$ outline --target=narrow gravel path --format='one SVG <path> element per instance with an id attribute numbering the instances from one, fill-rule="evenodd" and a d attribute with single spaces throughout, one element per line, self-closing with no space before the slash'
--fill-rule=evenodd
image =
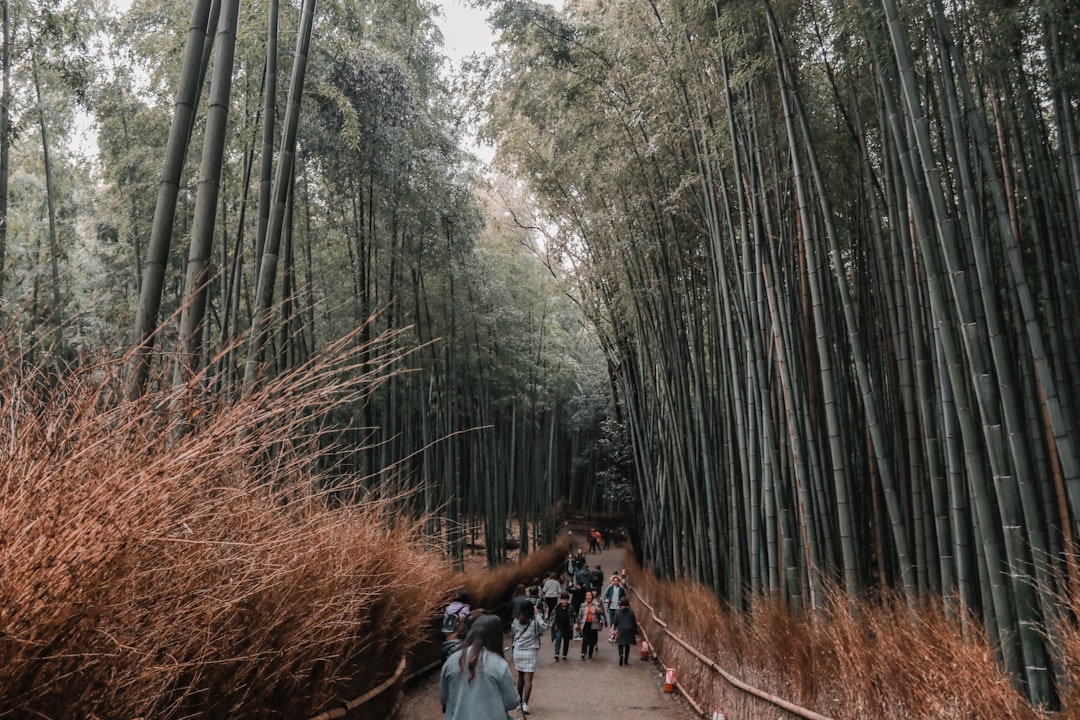
<path id="1" fill-rule="evenodd" d="M 545 635 L 531 698 L 529 720 L 689 720 L 695 716 L 680 698 L 663 692 L 662 678 L 654 663 L 640 660 L 640 648 L 632 648 L 630 666 L 619 666 L 616 645 L 607 642 L 605 633 L 592 660 L 580 660 L 580 641 L 571 642 L 568 661 L 555 662 L 549 633 Z M 402 720 L 443 720 L 438 698 L 438 674 L 433 674 L 409 688 L 403 706 Z M 606 552 L 587 555 L 589 568 L 600 562 L 607 578 L 625 564 L 625 550 L 614 547 Z M 574 536 L 584 542 L 584 533 L 575 528 Z M 515 720 L 521 720 L 522 713 L 518 710 L 511 714 Z M 644 610 L 632 605 L 636 613 Z"/>

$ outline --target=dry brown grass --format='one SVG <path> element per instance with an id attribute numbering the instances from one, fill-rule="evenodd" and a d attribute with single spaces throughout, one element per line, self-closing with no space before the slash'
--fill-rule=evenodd
<path id="1" fill-rule="evenodd" d="M 895 599 L 851 603 L 833 591 L 825 608 L 814 614 L 795 616 L 779 599 L 757 598 L 748 613 L 733 613 L 723 607 L 710 591 L 692 584 L 663 584 L 636 566 L 631 571 L 632 586 L 641 592 L 671 630 L 740 680 L 806 708 L 839 720 L 861 720 L 867 718 L 986 720 L 1032 720 L 1049 716 L 1031 708 L 999 665 L 978 624 L 947 612 L 939 603 L 923 603 L 913 611 Z M 729 716 L 746 719 L 779 717 L 780 709 L 739 691 L 662 633 L 645 608 L 636 603 L 637 614 L 664 663 L 677 668 L 679 682 L 706 710 L 725 709 Z M 1062 711 L 1052 717 L 1080 719 L 1080 697 L 1076 689 L 1080 664 L 1080 633 L 1072 623 L 1060 635 L 1065 667 L 1070 675 L 1070 686 L 1062 690 Z"/>
<path id="2" fill-rule="evenodd" d="M 374 346 L 363 364 L 343 343 L 338 352 L 273 383 L 249 399 L 218 408 L 192 401 L 190 390 L 152 392 L 137 402 L 118 401 L 119 364 L 104 363 L 58 376 L 5 359 L 0 370 L 0 420 L 4 424 L 0 468 L 0 717 L 69 718 L 305 718 L 334 698 L 352 698 L 385 678 L 425 631 L 425 625 L 452 579 L 444 558 L 417 540 L 416 524 L 393 517 L 391 499 L 332 508 L 319 489 L 315 429 L 325 412 L 361 397 L 399 359 L 389 344 Z"/>

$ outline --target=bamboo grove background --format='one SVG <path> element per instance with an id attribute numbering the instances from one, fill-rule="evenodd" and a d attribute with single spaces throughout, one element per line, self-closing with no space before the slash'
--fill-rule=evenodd
<path id="1" fill-rule="evenodd" d="M 343 501 L 376 493 L 409 516 L 430 518 L 425 527 L 460 563 L 467 540 L 483 545 L 492 564 L 503 561 L 510 516 L 532 520 L 521 527 L 546 529 L 547 510 L 559 499 L 600 508 L 605 490 L 590 479 L 605 462 L 603 425 L 611 394 L 603 357 L 562 282 L 538 258 L 525 230 L 508 221 L 502 208 L 522 204 L 518 182 L 485 175 L 465 148 L 466 109 L 442 52 L 436 5 L 412 0 L 271 2 L 134 0 L 119 5 L 81 0 L 4 0 L 0 131 L 0 326 L 7 355 L 30 367 L 57 367 L 60 374 L 102 351 L 119 355 L 131 349 L 127 399 L 172 388 L 194 393 L 209 405 L 234 402 L 347 338 L 359 348 L 387 331 L 410 350 L 408 368 L 357 401 L 336 406 L 320 426 L 319 474 L 329 484 L 340 477 Z M 527 551 L 541 539 L 518 537 Z"/>
<path id="2" fill-rule="evenodd" d="M 579 0 L 559 12 L 532 2 L 493 3 L 503 42 L 498 60 L 485 69 L 494 84 L 489 131 L 504 163 L 532 181 L 565 262 L 576 266 L 584 305 L 598 327 L 617 388 L 619 419 L 632 442 L 644 560 L 668 577 L 700 579 L 737 609 L 754 593 L 778 594 L 796 608 L 822 606 L 826 586 L 837 584 L 851 597 L 892 588 L 910 597 L 937 596 L 982 618 L 985 632 L 1035 704 L 1052 704 L 1064 670 L 1055 660 L 1056 596 L 1077 590 L 1073 552 L 1080 498 L 1076 443 L 1080 148 L 1075 119 L 1080 78 L 1080 7 L 1066 1 L 832 0 L 741 2 Z"/>

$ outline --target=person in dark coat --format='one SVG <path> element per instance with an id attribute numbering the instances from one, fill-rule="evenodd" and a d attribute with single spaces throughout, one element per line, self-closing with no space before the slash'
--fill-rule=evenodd
<path id="1" fill-rule="evenodd" d="M 629 606 L 629 598 L 623 597 L 620 601 L 618 610 L 615 614 L 613 625 L 617 633 L 617 638 L 619 661 L 620 666 L 629 664 L 630 647 L 635 644 L 638 631 L 636 616 Z"/>
<path id="2" fill-rule="evenodd" d="M 575 582 L 571 587 L 571 605 L 572 613 L 575 618 L 581 605 L 584 601 L 587 592 L 586 587 Z"/>
<path id="3" fill-rule="evenodd" d="M 569 604 L 570 594 L 564 591 L 559 594 L 558 603 L 552 613 L 551 620 L 556 663 L 560 658 L 560 647 L 562 660 L 566 661 L 570 641 L 573 636 L 573 621 L 576 614 L 571 609 Z"/>

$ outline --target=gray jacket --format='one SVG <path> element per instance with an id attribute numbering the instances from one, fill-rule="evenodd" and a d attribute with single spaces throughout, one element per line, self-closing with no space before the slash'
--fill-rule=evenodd
<path id="1" fill-rule="evenodd" d="M 511 625 L 511 629 L 513 637 L 513 647 L 517 650 L 540 650 L 540 640 L 547 626 L 540 617 L 536 616 L 527 624 L 523 625 L 515 618 Z"/>
<path id="2" fill-rule="evenodd" d="M 507 713 L 518 706 L 519 698 L 508 663 L 497 654 L 484 649 L 476 667 L 475 675 L 470 682 L 467 666 L 463 671 L 459 664 L 462 651 L 458 650 L 449 656 L 442 666 L 440 681 L 440 700 L 444 709 L 446 720 L 506 720 Z"/>

